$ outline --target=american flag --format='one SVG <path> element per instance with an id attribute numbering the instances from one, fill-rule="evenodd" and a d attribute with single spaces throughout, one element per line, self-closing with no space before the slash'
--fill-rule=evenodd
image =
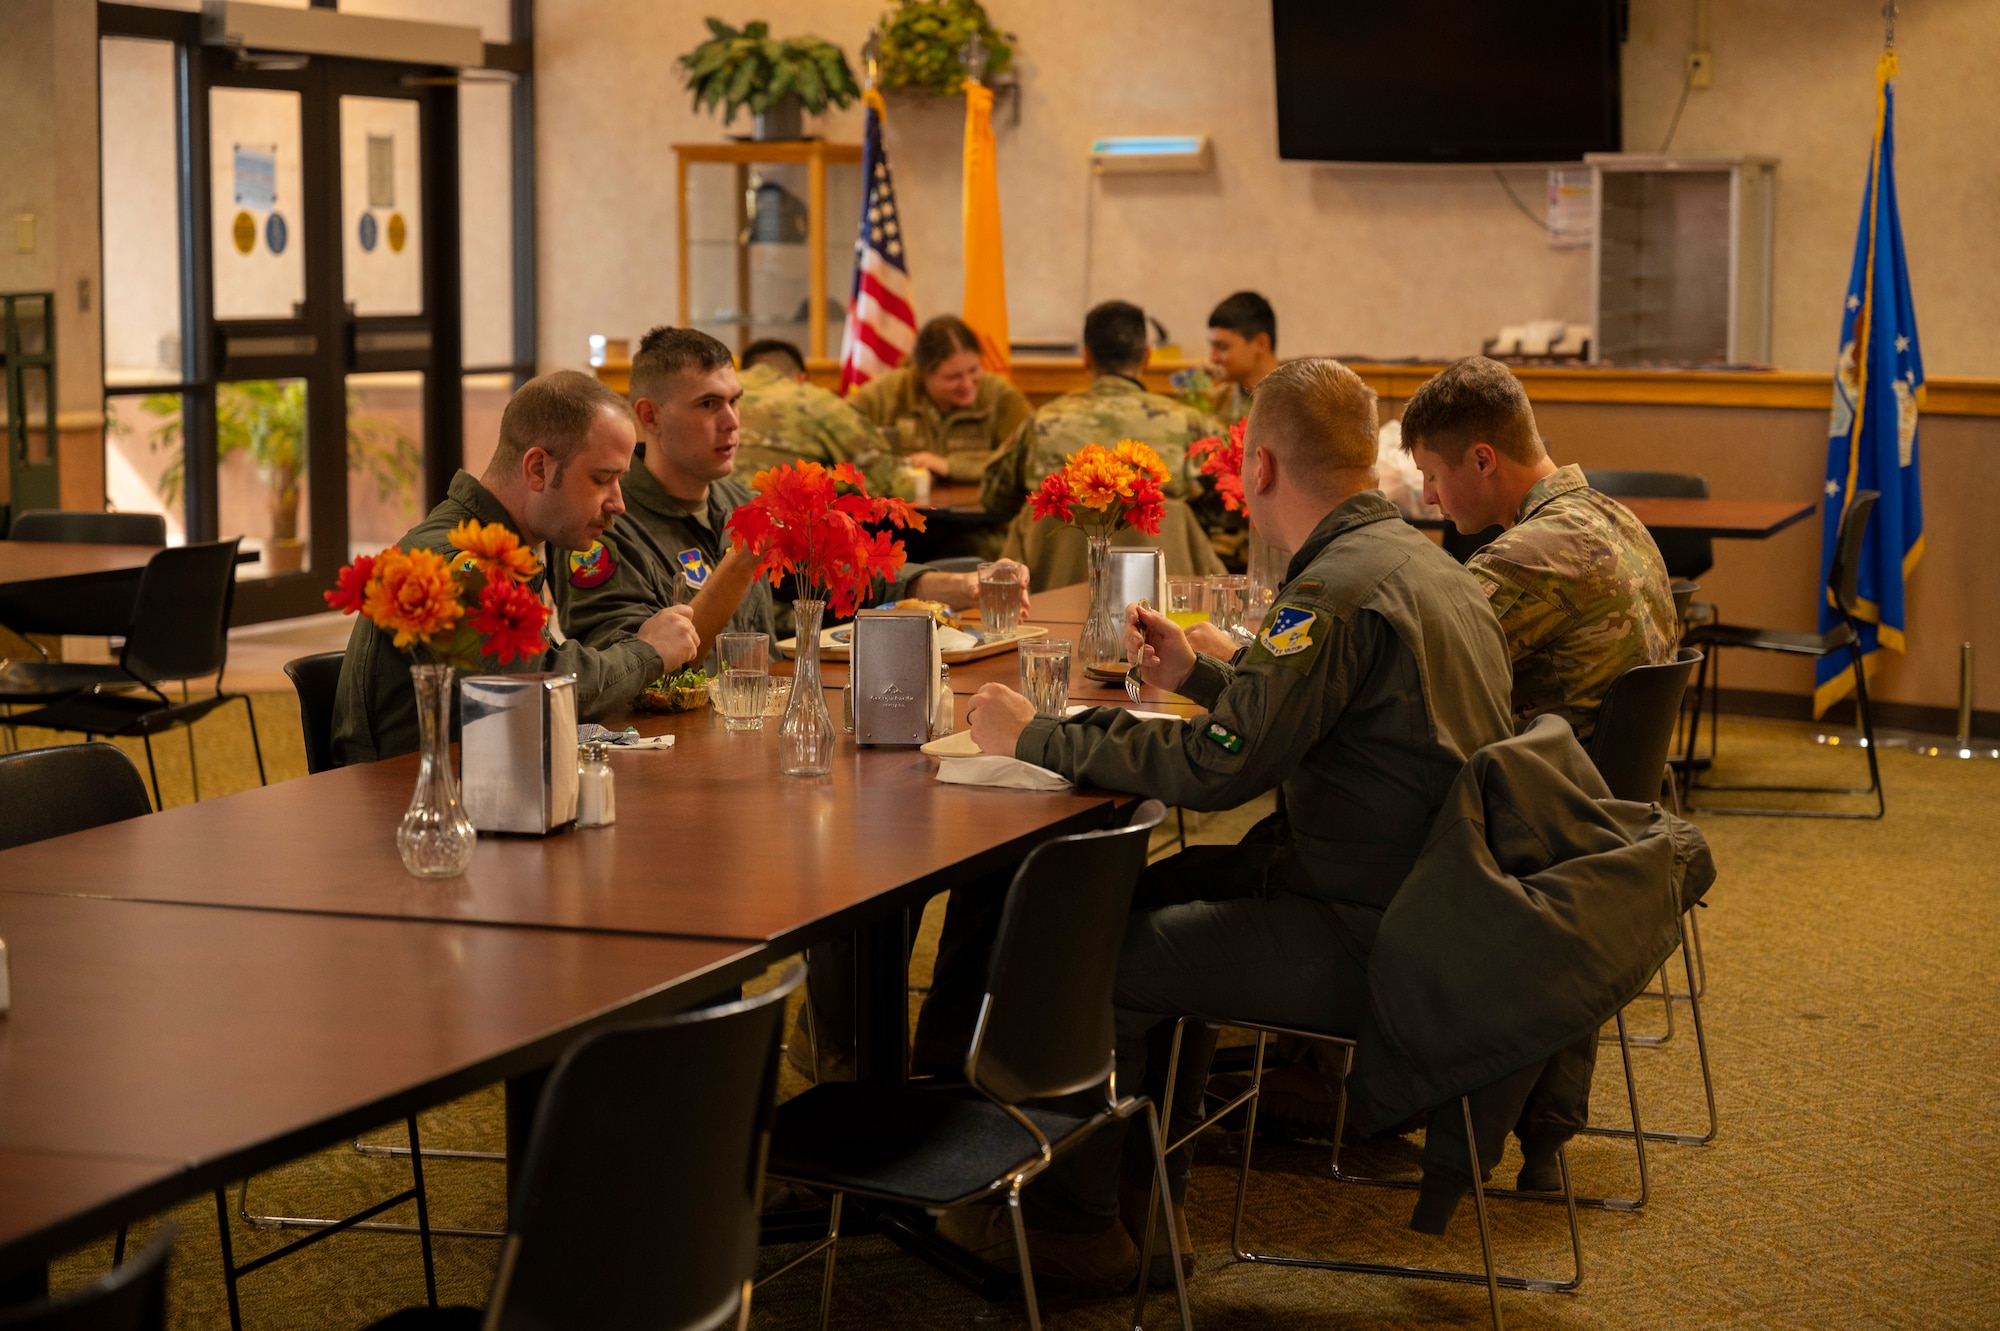
<path id="1" fill-rule="evenodd" d="M 881 138 L 882 101 L 872 87 L 863 94 L 866 105 L 863 168 L 866 190 L 856 247 L 855 274 L 842 337 L 840 393 L 844 395 L 853 388 L 899 366 L 913 345 L 917 331 L 891 174 Z"/>

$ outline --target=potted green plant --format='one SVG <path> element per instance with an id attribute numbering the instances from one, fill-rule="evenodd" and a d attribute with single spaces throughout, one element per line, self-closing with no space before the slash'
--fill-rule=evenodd
<path id="1" fill-rule="evenodd" d="M 716 18 L 705 19 L 712 37 L 678 59 L 697 110 L 721 107 L 725 125 L 731 124 L 737 111 L 746 107 L 752 112 L 755 140 L 803 138 L 802 113 L 821 114 L 830 106 L 845 108 L 859 97 L 859 89 L 842 50 L 810 34 L 780 41 L 770 37 L 768 23 L 752 20 L 739 31 Z"/>
<path id="2" fill-rule="evenodd" d="M 298 536 L 299 503 L 306 458 L 306 386 L 304 380 L 256 380 L 219 384 L 216 396 L 218 462 L 239 451 L 249 454 L 268 492 L 271 533 L 260 561 L 269 574 L 295 573 L 303 569 L 305 548 Z M 410 486 L 420 475 L 422 460 L 418 443 L 391 424 L 354 414 L 355 394 L 349 392 L 348 470 L 367 472 L 384 499 Z M 182 400 L 177 394 L 157 394 L 144 399 L 145 410 L 164 419 L 149 441 L 155 450 L 180 444 Z M 178 453 L 160 477 L 159 492 L 168 503 L 179 504 L 185 485 L 184 454 Z"/>
<path id="3" fill-rule="evenodd" d="M 885 91 L 907 89 L 947 95 L 957 94 L 969 73 L 990 84 L 1010 70 L 1014 51 L 1012 35 L 997 31 L 979 0 L 903 0 L 898 8 L 880 20 L 879 84 Z M 976 32 L 987 54 L 984 70 L 968 71 L 962 63 L 962 49 Z"/>

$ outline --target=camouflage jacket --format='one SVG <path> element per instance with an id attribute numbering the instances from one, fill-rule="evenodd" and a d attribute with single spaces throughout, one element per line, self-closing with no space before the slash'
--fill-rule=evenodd
<path id="1" fill-rule="evenodd" d="M 394 648 L 392 639 L 362 617 L 351 632 L 336 691 L 332 739 L 335 761 L 345 764 L 377 760 L 415 751 L 421 742 L 415 695 L 409 672 L 412 657 Z M 575 674 L 578 720 L 593 720 L 625 707 L 661 672 L 661 658 L 653 647 L 628 635 L 617 643 L 587 644 L 570 637 L 535 656 L 518 657 L 512 665 L 482 662 L 482 673 L 562 672 Z M 398 543 L 404 550 L 427 549 L 450 556 L 449 532 L 461 521 L 498 522 L 513 530 L 516 524 L 502 504 L 474 477 L 462 470 L 453 477 L 444 500 Z M 546 569 L 528 584 L 539 597 L 549 576 L 562 576 L 565 552 L 550 552 L 557 569 Z"/>
<path id="2" fill-rule="evenodd" d="M 1650 533 L 1628 509 L 1587 485 L 1580 467 L 1571 464 L 1540 480 L 1525 496 L 1515 525 L 1470 557 L 1467 567 L 1479 581 L 1504 632 L 1513 664 L 1513 708 L 1518 728 L 1540 714 L 1553 713 L 1567 720 L 1581 741 L 1588 741 L 1606 691 L 1627 668 L 1672 660 L 1677 646 L 1677 627 L 1666 569 Z"/>
<path id="3" fill-rule="evenodd" d="M 926 393 L 913 368 L 905 367 L 881 376 L 856 389 L 846 401 L 878 427 L 895 429 L 894 449 L 900 455 L 929 450 L 948 459 L 951 481 L 976 483 L 995 456 L 1013 442 L 1034 413 L 1030 404 L 1009 382 L 992 373 L 982 375 L 973 405 L 943 413 Z"/>
<path id="4" fill-rule="evenodd" d="M 982 478 L 982 504 L 991 511 L 1008 514 L 1019 508 L 1025 495 L 1063 465 L 1065 458 L 1091 442 L 1108 446 L 1129 438 L 1150 445 L 1161 457 L 1172 478 L 1165 490 L 1169 498 L 1186 499 L 1200 491 L 1199 465 L 1188 458 L 1188 445 L 1202 438 L 1227 434 L 1221 422 L 1175 400 L 1151 392 L 1137 381 L 1118 373 L 1099 374 L 1086 389 L 1062 395 L 1040 407 L 1017 444 L 995 459 Z"/>
<path id="5" fill-rule="evenodd" d="M 743 395 L 738 404 L 741 426 L 735 471 L 745 479 L 764 469 L 803 459 L 831 466 L 850 462 L 861 470 L 871 495 L 893 495 L 897 461 L 874 423 L 831 391 L 793 379 L 764 363 L 745 370 L 741 376 Z"/>

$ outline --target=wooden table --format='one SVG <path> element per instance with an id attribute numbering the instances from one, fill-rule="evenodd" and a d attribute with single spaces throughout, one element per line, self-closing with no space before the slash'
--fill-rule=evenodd
<path id="1" fill-rule="evenodd" d="M 18 633 L 72 634 L 80 636 L 121 635 L 129 628 L 141 575 L 161 546 L 0 540 L 0 623 Z M 259 557 L 255 551 L 239 551 L 237 563 L 255 562 Z"/>
<path id="2" fill-rule="evenodd" d="M 547 1065 L 579 1034 L 617 1020 L 675 1012 L 733 989 L 765 965 L 762 949 L 744 944 L 547 930 L 487 928 L 264 910 L 234 910 L 0 891 L 0 928 L 12 958 L 13 1010 L 0 1021 L 0 1278 L 139 1216 L 501 1079 Z"/>

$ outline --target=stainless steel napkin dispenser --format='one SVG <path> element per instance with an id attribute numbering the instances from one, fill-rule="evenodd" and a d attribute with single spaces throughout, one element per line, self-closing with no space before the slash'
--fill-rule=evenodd
<path id="1" fill-rule="evenodd" d="M 939 670 L 936 622 L 926 610 L 862 610 L 854 621 L 851 660 L 856 744 L 919 746 L 929 741 Z"/>
<path id="2" fill-rule="evenodd" d="M 1163 549 L 1156 547 L 1114 547 L 1110 552 L 1111 604 L 1114 616 L 1122 630 L 1126 606 L 1145 598 L 1154 609 L 1164 611 L 1166 603 L 1166 568 Z"/>
<path id="3" fill-rule="evenodd" d="M 478 831 L 543 835 L 575 822 L 578 797 L 576 678 L 571 674 L 525 673 L 466 677 L 460 681 L 461 762 L 464 809 Z"/>

